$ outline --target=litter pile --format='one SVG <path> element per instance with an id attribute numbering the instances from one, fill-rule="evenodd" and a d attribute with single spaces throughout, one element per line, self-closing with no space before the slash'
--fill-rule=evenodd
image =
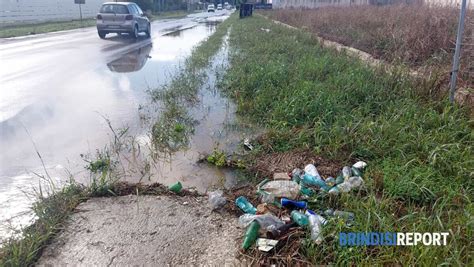
<path id="1" fill-rule="evenodd" d="M 264 253 L 281 248 L 288 245 L 289 236 L 296 236 L 300 239 L 304 237 L 306 230 L 310 232 L 311 240 L 319 245 L 323 240 L 321 230 L 328 222 L 326 217 L 336 217 L 341 218 L 350 226 L 355 218 L 354 213 L 332 209 L 320 210 L 313 210 L 309 209 L 307 200 L 318 195 L 338 195 L 363 186 L 362 173 L 367 164 L 361 160 L 351 167 L 345 166 L 336 178 L 330 177 L 324 178 L 320 176 L 317 169 L 313 164 L 309 164 L 302 170 L 297 168 L 289 173 L 274 173 L 273 180 L 265 179 L 257 186 L 258 203 L 255 207 L 245 196 L 238 196 L 235 200 L 235 204 L 244 214 L 239 217 L 239 224 L 246 229 L 242 247 L 244 251 L 255 245 L 258 250 Z M 209 192 L 209 201 L 215 210 L 224 206 L 227 202 L 222 191 Z"/>

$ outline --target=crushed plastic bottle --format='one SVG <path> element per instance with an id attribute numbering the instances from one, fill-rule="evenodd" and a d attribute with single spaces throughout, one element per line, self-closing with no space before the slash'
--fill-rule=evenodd
<path id="1" fill-rule="evenodd" d="M 354 213 L 350 212 L 343 211 L 337 210 L 329 209 L 325 211 L 325 213 L 327 216 L 331 216 L 344 219 L 346 222 L 347 223 L 351 223 L 355 220 L 355 216 Z"/>
<path id="2" fill-rule="evenodd" d="M 304 227 L 309 225 L 309 221 L 307 216 L 299 211 L 293 210 L 291 213 L 291 217 L 293 220 L 295 222 L 300 226 Z"/>
<path id="3" fill-rule="evenodd" d="M 273 194 L 263 191 L 261 191 L 257 192 L 261 195 L 260 201 L 261 199 L 261 203 L 265 203 L 270 204 L 274 203 L 276 198 L 275 197 Z"/>
<path id="4" fill-rule="evenodd" d="M 306 215 L 310 214 L 315 216 L 319 218 L 318 219 L 322 225 L 326 225 L 327 224 L 327 220 L 322 216 L 311 210 L 307 209 L 305 213 Z"/>
<path id="5" fill-rule="evenodd" d="M 208 198 L 209 202 L 211 205 L 213 210 L 221 208 L 227 203 L 227 199 L 223 196 L 223 191 L 221 190 L 215 190 L 217 191 L 208 192 Z"/>
<path id="6" fill-rule="evenodd" d="M 326 185 L 330 187 L 332 187 L 336 184 L 336 180 L 332 177 L 328 177 L 325 181 Z"/>
<path id="7" fill-rule="evenodd" d="M 249 226 L 247 229 L 242 246 L 243 249 L 246 250 L 252 246 L 255 242 L 258 236 L 258 234 L 260 227 L 259 223 L 257 221 L 253 221 Z"/>
<path id="8" fill-rule="evenodd" d="M 351 188 L 357 188 L 363 185 L 364 181 L 363 180 L 360 176 L 354 176 L 349 178 L 348 182 L 351 186 Z"/>
<path id="9" fill-rule="evenodd" d="M 245 213 L 254 214 L 256 214 L 256 208 L 243 196 L 239 196 L 235 201 L 236 205 Z"/>
<path id="10" fill-rule="evenodd" d="M 302 209 L 306 209 L 307 207 L 307 202 L 305 201 L 297 201 L 285 198 L 281 198 L 281 202 L 280 202 L 283 207 L 291 208 Z"/>
<path id="11" fill-rule="evenodd" d="M 259 189 L 271 194 L 276 197 L 283 197 L 292 199 L 296 199 L 298 196 L 300 192 L 300 185 L 294 182 L 295 181 L 281 180 L 273 180 L 275 181 L 270 181 L 266 183 L 259 187 Z"/>
<path id="12" fill-rule="evenodd" d="M 338 185 L 337 186 L 339 192 L 347 193 L 348 192 L 352 189 L 352 185 L 347 181 L 344 182 Z"/>
<path id="13" fill-rule="evenodd" d="M 350 167 L 346 166 L 344 166 L 342 170 L 342 175 L 345 181 L 351 177 L 352 175 L 352 171 Z"/>
<path id="14" fill-rule="evenodd" d="M 305 174 L 308 174 L 312 176 L 317 178 L 322 179 L 318 171 L 317 170 L 317 169 L 313 164 L 309 164 L 305 166 L 304 170 Z"/>
<path id="15" fill-rule="evenodd" d="M 284 222 L 274 215 L 270 213 L 260 215 L 246 214 L 245 214 L 239 217 L 239 224 L 244 227 L 246 227 L 252 223 L 253 221 L 257 221 L 263 230 L 264 229 L 268 231 L 278 228 L 286 224 Z"/>
<path id="16" fill-rule="evenodd" d="M 295 168 L 291 173 L 292 180 L 297 183 L 300 183 L 301 178 L 303 174 L 303 171 L 301 169 L 297 168 Z"/>
<path id="17" fill-rule="evenodd" d="M 317 244 L 321 244 L 322 240 L 323 240 L 321 232 L 321 224 L 322 224 L 319 219 L 316 215 L 313 215 L 307 212 L 306 213 L 307 217 L 308 215 L 309 226 L 311 233 L 311 240 Z"/>

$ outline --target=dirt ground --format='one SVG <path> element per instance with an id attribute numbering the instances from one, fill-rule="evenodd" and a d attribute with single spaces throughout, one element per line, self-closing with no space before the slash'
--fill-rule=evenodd
<path id="1" fill-rule="evenodd" d="M 246 265 L 236 259 L 240 243 L 244 230 L 239 228 L 237 218 L 227 213 L 212 212 L 206 197 L 180 196 L 141 196 L 131 195 L 127 196 L 104 198 L 93 198 L 78 206 L 76 211 L 68 221 L 65 228 L 44 251 L 38 263 L 39 266 L 62 266 L 66 265 L 93 266 L 117 265 L 126 266 L 146 265 L 150 266 L 179 265 L 198 265 L 227 266 Z"/>

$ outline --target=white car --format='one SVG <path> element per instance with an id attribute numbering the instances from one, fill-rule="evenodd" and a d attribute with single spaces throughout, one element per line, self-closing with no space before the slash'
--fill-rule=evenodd
<path id="1" fill-rule="evenodd" d="M 218 4 L 217 6 L 217 10 L 222 10 L 222 4 Z"/>
<path id="2" fill-rule="evenodd" d="M 207 12 L 215 12 L 215 8 L 214 4 L 209 4 L 207 8 Z"/>

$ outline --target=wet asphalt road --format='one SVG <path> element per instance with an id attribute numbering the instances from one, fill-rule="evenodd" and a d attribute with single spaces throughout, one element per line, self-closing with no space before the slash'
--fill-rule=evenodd
<path id="1" fill-rule="evenodd" d="M 22 192 L 39 183 L 34 173 L 44 173 L 37 151 L 41 154 L 49 174 L 57 181 L 64 180 L 66 170 L 71 170 L 74 175 L 83 171 L 84 161 L 79 157 L 80 153 L 93 153 L 104 146 L 110 138 L 106 122 L 103 117 L 107 117 L 115 127 L 133 127 L 139 124 L 138 106 L 147 98 L 146 90 L 163 84 L 193 47 L 212 33 L 215 27 L 212 21 L 223 20 L 229 11 L 221 11 L 214 13 L 203 13 L 193 14 L 185 18 L 156 21 L 152 23 L 152 38 L 148 39 L 143 36 L 137 40 L 121 37 L 111 34 L 104 40 L 99 39 L 95 27 L 68 31 L 0 40 L 0 188 L 0 223 L 27 210 L 31 202 Z M 190 29 L 186 34 L 180 34 L 179 30 Z"/>

